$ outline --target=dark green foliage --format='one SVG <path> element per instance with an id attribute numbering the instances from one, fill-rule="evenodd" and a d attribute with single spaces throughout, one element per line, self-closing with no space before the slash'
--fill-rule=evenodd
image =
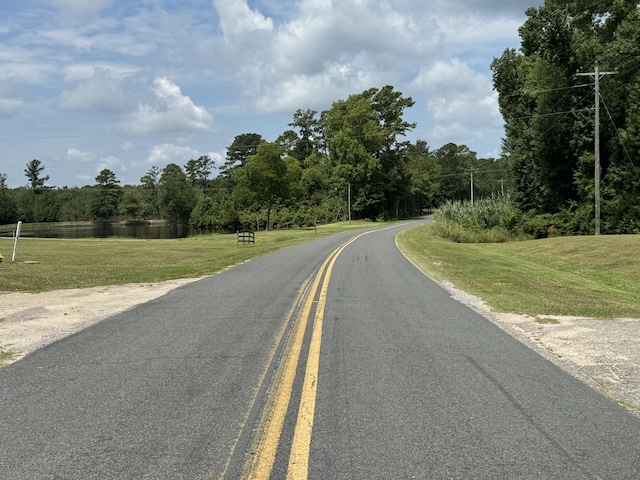
<path id="1" fill-rule="evenodd" d="M 119 204 L 123 194 L 122 188 L 121 188 L 114 172 L 108 169 L 103 169 L 95 179 L 96 183 L 94 187 L 94 192 L 91 200 L 90 207 L 91 214 L 93 219 L 104 221 L 111 220 L 117 216 L 118 212 Z"/>
<path id="2" fill-rule="evenodd" d="M 409 179 L 410 175 L 407 165 L 407 142 L 402 142 L 401 137 L 414 128 L 415 124 L 404 121 L 402 117 L 405 109 L 415 104 L 411 98 L 405 98 L 390 86 L 386 86 L 381 89 L 369 89 L 360 94 L 352 95 L 346 100 L 334 102 L 331 109 L 322 113 L 321 122 L 329 154 L 332 182 L 338 189 L 343 191 L 347 185 L 351 185 L 353 213 L 360 218 L 396 218 L 402 214 L 410 214 L 408 206 L 411 198 Z"/>
<path id="3" fill-rule="evenodd" d="M 259 146 L 265 141 L 260 134 L 252 133 L 247 133 L 236 136 L 233 142 L 228 148 L 225 164 L 220 167 L 220 172 L 223 177 L 232 177 L 236 168 L 242 167 L 247 159 L 251 156 L 256 154 Z"/>
<path id="4" fill-rule="evenodd" d="M 14 223 L 18 221 L 19 219 L 17 202 L 13 197 L 12 192 L 6 187 L 6 174 L 0 172 L 0 225 L 5 224 Z"/>
<path id="5" fill-rule="evenodd" d="M 547 0 L 544 6 L 527 10 L 527 20 L 520 29 L 521 51 L 507 50 L 492 63 L 494 86 L 499 93 L 499 106 L 505 120 L 506 133 L 503 154 L 508 161 L 514 184 L 514 198 L 521 210 L 530 212 L 524 230 L 539 238 L 552 223 L 558 231 L 565 233 L 593 233 L 594 197 L 594 107 L 593 80 L 577 73 L 593 72 L 597 61 L 601 71 L 617 71 L 617 75 L 608 75 L 601 80 L 600 152 L 603 226 L 606 233 L 625 233 L 638 231 L 637 199 L 640 192 L 640 165 L 636 164 L 640 153 L 640 71 L 640 6 L 633 0 L 613 0 L 594 2 L 570 2 L 563 0 Z"/>
<path id="6" fill-rule="evenodd" d="M 170 223 L 177 224 L 187 224 L 192 210 L 196 203 L 196 196 L 193 186 L 180 166 L 172 163 L 166 166 L 163 170 L 158 183 L 160 203 L 165 210 L 166 216 Z"/>
<path id="7" fill-rule="evenodd" d="M 213 197 L 209 196 L 201 196 L 198 200 L 190 215 L 190 224 L 202 227 L 211 227 L 215 229 L 229 231 L 235 231 L 243 227 L 241 224 L 237 208 L 230 196 L 219 193 Z"/>
<path id="8" fill-rule="evenodd" d="M 300 166 L 298 161 L 292 157 L 283 157 L 284 151 L 282 147 L 275 143 L 263 143 L 258 148 L 256 154 L 247 158 L 243 166 L 237 168 L 234 175 L 236 185 L 234 195 L 238 202 L 250 208 L 266 208 L 267 214 L 267 228 L 269 228 L 271 211 L 277 203 L 286 201 L 299 195 Z"/>
<path id="9" fill-rule="evenodd" d="M 206 193 L 210 176 L 214 167 L 214 161 L 207 155 L 205 155 L 198 158 L 189 160 L 185 166 L 186 175 L 193 186 L 198 188 L 202 191 Z"/>
<path id="10" fill-rule="evenodd" d="M 142 192 L 141 198 L 143 215 L 147 218 L 161 219 L 161 213 L 160 192 L 159 183 L 161 171 L 158 166 L 154 166 L 140 179 Z"/>
<path id="11" fill-rule="evenodd" d="M 25 170 L 25 174 L 29 182 L 29 187 L 35 191 L 44 188 L 44 184 L 49 180 L 49 176 L 41 176 L 41 175 L 45 168 L 41 161 L 37 159 L 33 159 L 27 163 L 27 167 Z"/>

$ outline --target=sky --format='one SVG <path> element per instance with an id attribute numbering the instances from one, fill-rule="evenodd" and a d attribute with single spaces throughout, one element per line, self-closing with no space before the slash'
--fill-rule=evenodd
<path id="1" fill-rule="evenodd" d="M 26 164 L 33 159 L 41 160 L 49 187 L 93 185 L 100 170 L 111 169 L 122 185 L 140 183 L 140 179 L 153 165 L 163 169 L 169 162 L 184 166 L 188 160 L 208 154 L 219 167 L 236 135 L 255 132 L 271 142 L 288 129 L 296 109 L 328 110 L 334 102 L 373 87 L 392 86 L 416 104 L 405 112 L 404 119 L 418 124 L 406 139 L 426 141 L 432 150 L 450 142 L 468 147 L 482 158 L 498 157 L 504 131 L 490 70 L 491 62 L 508 48 L 520 48 L 518 29 L 526 19 L 525 10 L 544 3 L 532 0 L 34 0 L 4 1 L 0 13 L 0 173 L 6 174 L 9 188 L 27 185 Z"/>

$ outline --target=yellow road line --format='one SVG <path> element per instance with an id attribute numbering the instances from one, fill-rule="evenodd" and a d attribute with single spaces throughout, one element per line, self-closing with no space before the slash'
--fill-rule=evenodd
<path id="1" fill-rule="evenodd" d="M 251 480 L 268 480 L 271 474 L 291 396 L 297 368 L 300 358 L 304 336 L 321 280 L 324 278 L 316 310 L 300 406 L 289 463 L 290 472 L 286 478 L 306 479 L 308 475 L 308 462 L 317 384 L 317 377 L 324 310 L 329 282 L 332 270 L 338 256 L 346 247 L 362 236 L 372 232 L 365 232 L 352 238 L 336 249 L 325 259 L 314 279 L 312 286 L 307 293 L 304 305 L 296 319 L 292 334 L 284 353 L 284 360 L 276 373 L 274 384 L 266 403 L 252 447 L 252 454 L 245 464 L 241 478 Z"/>
<path id="2" fill-rule="evenodd" d="M 314 418 L 318 377 L 323 318 L 330 277 L 337 258 L 345 248 L 360 236 L 354 238 L 339 248 L 333 257 L 327 269 L 317 306 L 310 345 L 304 381 L 288 466 L 287 479 L 294 480 L 302 480 L 307 478 L 311 439 Z"/>
<path id="3" fill-rule="evenodd" d="M 308 293 L 304 306 L 297 318 L 292 338 L 288 345 L 285 354 L 285 360 L 278 370 L 272 391 L 268 399 L 258 428 L 258 432 L 252 448 L 253 456 L 245 465 L 243 477 L 252 480 L 265 480 L 269 478 L 273 465 L 284 421 L 288 408 L 304 336 L 316 293 L 325 269 L 335 252 L 335 250 L 323 263 Z"/>
<path id="4" fill-rule="evenodd" d="M 244 417 L 240 426 L 240 430 L 237 437 L 233 442 L 230 447 L 228 458 L 222 471 L 218 477 L 218 480 L 224 480 L 225 478 L 238 443 L 242 435 L 250 414 L 257 399 L 258 394 L 263 384 L 270 366 L 272 363 L 280 343 L 283 337 L 289 322 L 307 291 L 311 278 L 310 276 L 302 285 L 299 290 L 298 294 L 291 307 L 287 313 L 279 331 L 276 336 L 273 344 L 269 352 L 262 372 L 255 387 L 253 387 L 254 392 Z"/>

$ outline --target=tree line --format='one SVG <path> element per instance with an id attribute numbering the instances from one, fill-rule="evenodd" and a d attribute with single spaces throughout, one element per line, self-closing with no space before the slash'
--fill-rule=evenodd
<path id="1" fill-rule="evenodd" d="M 103 169 L 95 179 L 95 184 L 77 188 L 59 188 L 47 186 L 43 163 L 36 159 L 28 162 L 24 171 L 29 183 L 24 187 L 9 190 L 6 186 L 6 175 L 0 174 L 0 225 L 19 220 L 28 222 L 167 219 L 169 222 L 221 229 L 268 227 L 274 224 L 302 226 L 351 218 L 376 220 L 406 217 L 422 213 L 447 200 L 471 198 L 470 179 L 474 171 L 474 191 L 478 196 L 501 192 L 506 183 L 504 161 L 478 158 L 468 147 L 449 144 L 432 151 L 425 140 L 408 142 L 405 135 L 417 126 L 403 119 L 404 111 L 415 103 L 389 85 L 379 89 L 373 88 L 334 103 L 328 111 L 300 110 L 295 112 L 288 129 L 270 143 L 257 133 L 239 134 L 228 148 L 225 162 L 217 170 L 208 156 L 191 159 L 183 166 L 172 163 L 163 168 L 151 167 L 136 185 L 121 185 L 114 171 Z"/>
<path id="2" fill-rule="evenodd" d="M 602 224 L 604 233 L 640 233 L 640 39 L 640 7 L 636 0 L 547 0 L 544 6 L 526 10 L 527 19 L 519 30 L 521 49 L 508 49 L 492 62 L 494 88 L 499 92 L 499 106 L 505 122 L 506 135 L 503 144 L 503 156 L 508 160 L 516 204 L 539 228 L 556 226 L 566 233 L 593 233 L 595 206 L 595 101 L 594 80 L 596 64 L 601 72 L 616 73 L 600 77 L 600 153 Z"/>
<path id="3" fill-rule="evenodd" d="M 333 103 L 327 111 L 297 110 L 287 130 L 271 143 L 255 132 L 236 136 L 216 176 L 208 156 L 190 160 L 183 166 L 152 167 L 137 185 L 120 186 L 113 172 L 103 169 L 93 185 L 72 189 L 48 187 L 40 161 L 29 162 L 25 171 L 29 185 L 13 190 L 6 188 L 6 176 L 0 173 L 0 222 L 77 220 L 165 218 L 170 221 L 219 228 L 238 228 L 257 223 L 305 225 L 348 218 L 350 203 L 352 218 L 385 219 L 407 217 L 425 212 L 449 200 L 472 200 L 471 184 L 476 198 L 509 193 L 518 215 L 509 214 L 509 227 L 539 237 L 550 231 L 561 234 L 593 234 L 596 202 L 601 204 L 603 233 L 640 233 L 640 7 L 636 0 L 547 0 L 543 6 L 526 10 L 527 19 L 520 28 L 521 48 L 509 48 L 491 63 L 494 87 L 506 128 L 500 159 L 481 159 L 465 145 L 447 144 L 433 151 L 425 140 L 410 142 L 405 138 L 417 126 L 403 119 L 405 111 L 415 102 L 390 86 L 369 89 Z M 594 73 L 597 64 L 601 72 L 616 72 L 600 79 L 600 181 L 601 198 L 596 200 L 594 82 L 587 73 Z"/>

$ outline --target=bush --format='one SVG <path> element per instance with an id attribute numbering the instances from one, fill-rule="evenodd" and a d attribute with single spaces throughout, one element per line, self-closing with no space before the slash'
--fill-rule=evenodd
<path id="1" fill-rule="evenodd" d="M 469 202 L 448 202 L 438 209 L 434 217 L 436 221 L 433 229 L 436 234 L 460 243 L 495 243 L 513 240 L 517 235 L 519 212 L 509 197 L 494 197 L 477 201 L 473 205 Z"/>

